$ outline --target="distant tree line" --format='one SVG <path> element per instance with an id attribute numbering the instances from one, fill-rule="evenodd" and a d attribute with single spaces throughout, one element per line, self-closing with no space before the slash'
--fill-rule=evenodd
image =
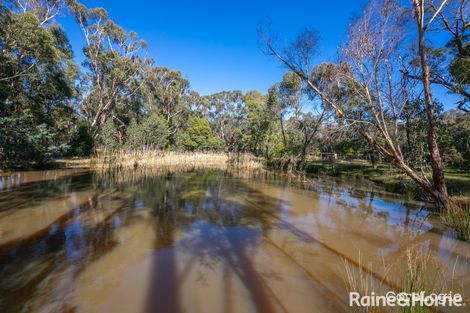
<path id="1" fill-rule="evenodd" d="M 393 163 L 440 202 L 445 204 L 448 197 L 444 182 L 443 169 L 447 165 L 470 169 L 470 123 L 469 118 L 470 48 L 467 35 L 469 6 L 465 0 L 441 1 L 409 0 L 371 0 L 351 23 L 347 38 L 340 48 L 336 62 L 316 63 L 320 35 L 307 27 L 287 46 L 279 46 L 268 24 L 261 24 L 258 34 L 265 53 L 278 58 L 287 70 L 280 82 L 273 85 L 265 95 L 257 91 L 225 91 L 203 97 L 191 89 L 190 82 L 178 71 L 157 65 L 148 56 L 147 44 L 134 32 L 126 30 L 113 22 L 104 8 L 88 8 L 74 0 L 11 0 L 0 3 L 0 161 L 3 168 L 33 162 L 41 164 L 59 156 L 88 156 L 94 153 L 112 154 L 121 149 L 247 152 L 270 159 L 286 159 L 295 169 L 302 169 L 308 160 L 324 152 L 336 153 L 345 158 L 369 159 L 373 164 L 382 161 Z M 61 15 L 72 15 L 83 33 L 85 58 L 81 66 L 77 65 L 67 35 L 56 20 Z M 457 109 L 445 113 L 440 101 L 432 93 L 432 87 L 438 85 L 458 97 Z M 431 40 L 438 34 L 449 39 L 443 46 L 435 46 Z M 425 174 L 432 171 L 432 182 Z"/>

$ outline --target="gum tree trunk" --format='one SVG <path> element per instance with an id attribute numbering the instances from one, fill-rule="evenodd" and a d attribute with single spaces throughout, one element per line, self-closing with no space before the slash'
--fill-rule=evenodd
<path id="1" fill-rule="evenodd" d="M 426 26 L 424 26 L 424 0 L 413 0 L 418 31 L 418 47 L 422 73 L 422 80 L 424 92 L 426 108 L 426 113 L 428 122 L 427 133 L 427 139 L 430 156 L 430 160 L 432 171 L 433 187 L 434 187 L 438 202 L 445 208 L 449 208 L 450 201 L 445 183 L 444 170 L 440 150 L 438 144 L 438 138 L 436 130 L 436 125 L 434 115 L 434 107 L 431 86 L 429 69 L 425 44 L 425 34 Z"/>

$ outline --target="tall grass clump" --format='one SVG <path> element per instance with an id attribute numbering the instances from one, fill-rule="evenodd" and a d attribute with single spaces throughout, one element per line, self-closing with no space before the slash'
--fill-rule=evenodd
<path id="1" fill-rule="evenodd" d="M 470 241 L 470 198 L 466 197 L 453 197 L 452 205 L 446 211 L 442 213 L 442 218 L 444 223 L 449 226 L 453 228 L 456 232 L 459 238 L 464 239 L 462 240 Z"/>
<path id="2" fill-rule="evenodd" d="M 455 280 L 454 278 L 455 264 L 450 278 L 449 275 L 449 268 L 444 268 L 433 258 L 430 250 L 420 245 L 415 245 L 406 249 L 404 256 L 395 263 L 386 265 L 384 260 L 381 275 L 375 273 L 371 263 L 364 265 L 359 254 L 359 259 L 358 264 L 354 264 L 343 259 L 343 262 L 346 274 L 345 279 L 346 286 L 348 291 L 354 291 L 358 292 L 362 295 L 371 295 L 373 291 L 377 295 L 386 295 L 388 291 L 393 290 L 396 294 L 404 292 L 408 294 L 424 292 L 427 295 L 445 293 L 452 291 Z M 351 307 L 351 311 L 357 313 L 386 312 L 413 313 L 430 312 L 430 308 L 418 304 L 414 306 L 396 307 L 371 306 L 369 307 Z"/>
<path id="3" fill-rule="evenodd" d="M 376 294 L 386 294 L 387 291 L 384 287 L 384 280 L 386 279 L 386 275 L 384 275 L 383 279 L 379 280 L 371 274 L 373 271 L 372 263 L 364 264 L 361 257 L 360 252 L 357 265 L 349 262 L 345 259 L 343 259 L 343 263 L 346 274 L 345 277 L 345 284 L 349 292 L 353 291 L 358 292 L 362 295 L 371 295 L 373 291 Z M 354 306 L 350 308 L 352 313 L 377 313 L 384 312 L 384 308 L 377 306 Z M 387 268 L 386 272 L 388 272 Z"/>
<path id="4" fill-rule="evenodd" d="M 264 167 L 262 160 L 250 154 L 241 153 L 237 154 L 217 152 L 183 152 L 165 151 L 149 149 L 141 149 L 137 150 L 121 150 L 111 154 L 99 154 L 95 162 L 96 167 L 109 168 L 138 168 L 175 167 L 213 167 L 224 168 L 228 167 L 247 168 L 251 169 Z"/>
<path id="5" fill-rule="evenodd" d="M 437 259 L 432 257 L 430 250 L 420 245 L 416 245 L 406 249 L 406 271 L 401 280 L 400 285 L 403 291 L 409 293 L 414 293 L 425 292 L 426 295 L 434 294 L 449 293 L 449 291 L 463 293 L 463 290 L 454 290 L 455 275 L 455 267 L 459 258 L 457 257 L 454 262 L 450 262 L 446 266 L 442 266 Z M 434 309 L 423 306 L 415 305 L 417 306 L 401 307 L 399 312 L 404 313 L 412 313 L 431 312 L 440 311 L 435 306 Z"/>
<path id="6" fill-rule="evenodd" d="M 403 292 L 410 293 L 418 293 L 422 291 L 428 292 L 430 291 L 434 291 L 436 287 L 435 284 L 436 280 L 430 281 L 427 275 L 427 267 L 430 262 L 430 252 L 425 250 L 421 247 L 413 247 L 406 250 L 406 271 L 401 281 L 400 285 Z M 415 313 L 428 312 L 425 306 L 416 306 L 402 307 L 399 312 L 406 313 Z"/>

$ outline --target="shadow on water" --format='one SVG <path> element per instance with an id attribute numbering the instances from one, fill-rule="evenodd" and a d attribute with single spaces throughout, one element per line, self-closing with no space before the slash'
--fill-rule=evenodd
<path id="1" fill-rule="evenodd" d="M 0 312 L 22 312 L 22 308 L 37 291 L 43 281 L 47 280 L 50 275 L 71 268 L 77 273 L 87 263 L 111 250 L 116 244 L 113 234 L 118 225 L 109 217 L 91 227 L 80 221 L 79 215 L 99 208 L 98 196 L 94 196 L 52 225 L 45 231 L 31 236 L 12 246 L 4 253 L 0 255 L 0 275 L 2 279 L 0 283 Z M 126 203 L 116 209 L 116 215 L 126 208 Z"/>
<path id="2" fill-rule="evenodd" d="M 153 279 L 153 286 L 150 290 L 148 306 L 148 312 L 179 312 L 179 301 L 177 297 L 178 281 L 182 278 L 177 276 L 175 265 L 174 234 L 176 230 L 186 228 L 205 220 L 216 228 L 204 234 L 198 245 L 184 245 L 192 250 L 200 262 L 204 259 L 223 259 L 234 267 L 239 264 L 237 271 L 256 296 L 256 302 L 263 312 L 269 312 L 267 303 L 260 302 L 263 291 L 244 251 L 245 246 L 256 244 L 255 240 L 245 234 L 240 238 L 229 230 L 237 225 L 248 226 L 249 222 L 266 224 L 257 212 L 249 212 L 239 204 L 221 200 L 220 195 L 221 191 L 242 192 L 243 185 L 239 182 L 226 185 L 231 179 L 222 179 L 227 173 L 212 170 L 185 173 L 181 175 L 168 174 L 156 177 L 147 177 L 128 185 L 118 186 L 118 190 L 126 190 L 130 197 L 122 197 L 120 204 L 112 213 L 100 222 L 91 226 L 81 221 L 81 216 L 87 213 L 99 212 L 102 200 L 97 194 L 58 219 L 44 231 L 38 232 L 2 249 L 0 256 L 0 312 L 18 312 L 34 310 L 27 308 L 31 298 L 44 291 L 38 289 L 55 274 L 72 269 L 74 276 L 78 275 L 87 265 L 109 252 L 117 245 L 115 238 L 116 231 L 134 221 L 132 215 L 133 211 L 141 210 L 143 205 L 151 209 L 156 233 Z M 50 198 L 54 198 L 54 189 L 59 195 L 71 190 L 83 189 L 91 185 L 95 187 L 101 183 L 111 187 L 117 187 L 110 182 L 108 177 L 106 182 L 97 182 L 91 173 L 84 173 L 77 176 L 63 177 L 57 180 L 26 183 L 2 196 L 9 199 L 19 199 L 12 204 L 17 210 L 28 202 L 40 200 L 46 202 Z M 221 235 L 225 235 L 231 246 L 217 246 Z M 47 194 L 38 197 L 37 190 L 49 190 Z M 113 194 L 114 199 L 120 196 Z"/>
<path id="3" fill-rule="evenodd" d="M 260 244 L 263 239 L 263 234 L 273 227 L 271 214 L 275 214 L 278 201 L 249 188 L 238 180 L 234 180 L 229 173 L 219 172 L 212 178 L 213 173 L 188 173 L 177 178 L 170 183 L 164 196 L 164 201 L 153 208 L 157 234 L 156 238 L 149 292 L 146 312 L 185 312 L 181 307 L 182 302 L 179 296 L 182 282 L 186 279 L 185 275 L 195 263 L 210 269 L 217 265 L 223 265 L 238 277 L 248 291 L 257 312 L 274 312 L 267 289 L 260 275 L 255 269 L 249 254 L 252 247 Z M 246 195 L 256 200 L 259 206 L 254 207 L 225 199 L 227 192 Z M 185 263 L 186 268 L 177 270 L 177 256 L 182 253 L 190 255 L 192 259 Z M 187 236 L 181 240 L 176 250 L 174 246 L 174 235 L 177 229 L 185 229 Z M 228 296 L 223 311 L 230 312 L 230 302 Z M 202 274 L 198 279 L 198 284 L 204 284 L 205 278 Z"/>
<path id="4" fill-rule="evenodd" d="M 49 201 L 47 200 L 65 198 L 69 193 L 90 189 L 90 182 L 92 179 L 92 172 L 82 172 L 84 173 L 66 175 L 57 179 L 36 181 L 21 183 L 5 184 L 0 184 L 0 214 L 4 214 L 13 210 L 17 210 L 29 207 L 33 204 L 36 205 Z M 4 177 L 1 178 L 6 181 Z"/>
<path id="5" fill-rule="evenodd" d="M 295 220 L 287 221 L 285 209 L 292 204 L 281 196 L 271 196 L 253 187 L 248 181 L 229 171 L 197 169 L 178 173 L 125 172 L 101 173 L 86 172 L 62 177 L 53 181 L 40 181 L 22 184 L 19 188 L 0 192 L 0 199 L 5 200 L 0 207 L 4 210 L 15 210 L 27 207 L 28 203 L 40 201 L 46 202 L 72 190 L 94 189 L 94 195 L 63 216 L 43 231 L 24 238 L 15 244 L 0 250 L 0 312 L 36 312 L 40 308 L 53 302 L 56 311 L 80 311 L 80 303 L 74 303 L 69 296 L 75 292 L 77 277 L 91 265 L 115 251 L 123 243 L 119 241 L 121 231 L 144 221 L 149 224 L 154 235 L 150 244 L 150 272 L 144 284 L 148 284 L 144 307 L 145 312 L 180 313 L 187 312 L 187 304 L 184 300 L 185 283 L 197 268 L 201 270 L 191 288 L 202 288 L 208 279 L 207 273 L 222 268 L 224 272 L 220 276 L 222 292 L 221 312 L 235 312 L 231 289 L 235 278 L 249 294 L 249 301 L 256 312 L 277 312 L 285 310 L 282 303 L 266 283 L 266 275 L 272 280 L 283 280 L 274 273 L 260 273 L 253 261 L 254 248 L 263 246 L 272 232 L 285 231 L 304 244 L 319 243 L 328 236 L 337 236 L 340 232 L 345 245 L 354 246 L 354 239 L 364 235 L 360 230 L 352 229 L 347 225 L 358 216 L 355 211 L 365 212 L 358 224 L 371 229 L 371 233 L 384 233 L 380 236 L 363 239 L 378 245 L 392 247 L 390 254 L 404 248 L 393 240 L 413 233 L 412 240 L 419 242 L 429 240 L 424 234 L 430 232 L 442 232 L 426 221 L 427 213 L 419 208 L 389 201 L 372 193 L 358 192 L 353 189 L 326 182 L 316 185 L 317 196 L 329 206 L 343 209 L 317 209 L 309 234 L 293 225 Z M 287 188 L 291 185 L 284 180 L 257 173 L 256 180 Z M 61 290 L 58 297 L 54 292 L 55 286 L 61 286 L 65 276 L 72 288 Z M 321 243 L 341 258 L 342 252 Z M 324 229 L 323 234 L 314 232 L 320 228 Z M 386 223 L 371 223 L 370 219 Z M 393 226 L 380 229 L 385 224 Z"/>

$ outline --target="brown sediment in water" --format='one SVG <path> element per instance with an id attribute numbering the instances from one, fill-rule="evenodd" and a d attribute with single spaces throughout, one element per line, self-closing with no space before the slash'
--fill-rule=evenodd
<path id="1" fill-rule="evenodd" d="M 49 229 L 52 225 L 60 225 L 67 221 L 73 213 L 74 208 L 81 202 L 90 201 L 92 194 L 88 192 L 74 193 L 74 198 L 78 199 L 78 202 L 66 200 L 52 201 L 42 205 L 32 207 L 28 209 L 20 210 L 16 210 L 5 215 L 0 218 L 0 229 L 2 233 L 0 237 L 0 253 L 11 248 L 13 246 L 41 236 L 47 233 Z"/>
<path id="2" fill-rule="evenodd" d="M 21 236 L 21 240 L 0 249 L 0 312 L 26 311 L 43 312 L 73 310 L 77 312 L 150 312 L 234 312 L 349 312 L 343 260 L 371 278 L 378 289 L 399 291 L 406 264 L 405 253 L 410 246 L 418 245 L 429 248 L 430 257 L 437 265 L 429 265 L 428 276 L 437 272 L 437 266 L 454 276 L 445 278 L 441 285 L 452 286 L 452 292 L 461 292 L 470 287 L 470 244 L 442 235 L 442 224 L 419 212 L 419 206 L 376 194 L 358 193 L 336 182 L 311 191 L 301 189 L 280 177 L 273 178 L 269 174 L 203 169 L 158 172 L 139 168 L 135 171 L 117 171 L 110 173 L 70 173 L 75 179 L 63 174 L 52 180 L 38 179 L 29 183 L 24 181 L 18 188 L 3 191 L 0 197 L 14 203 L 16 198 L 30 197 L 38 203 L 28 205 L 23 198 L 19 207 L 3 211 L 9 215 L 0 215 L 0 227 L 7 217 L 22 210 L 39 211 L 47 204 L 53 208 L 72 192 L 92 193 L 91 201 L 77 201 L 75 208 L 52 220 L 49 215 L 41 221 L 40 214 L 24 221 L 28 226 L 43 225 L 38 233 L 36 226 Z M 59 190 L 51 193 L 33 192 L 47 188 Z M 384 270 L 382 264 L 390 265 L 391 269 Z M 444 312 L 454 312 L 444 307 Z"/>

